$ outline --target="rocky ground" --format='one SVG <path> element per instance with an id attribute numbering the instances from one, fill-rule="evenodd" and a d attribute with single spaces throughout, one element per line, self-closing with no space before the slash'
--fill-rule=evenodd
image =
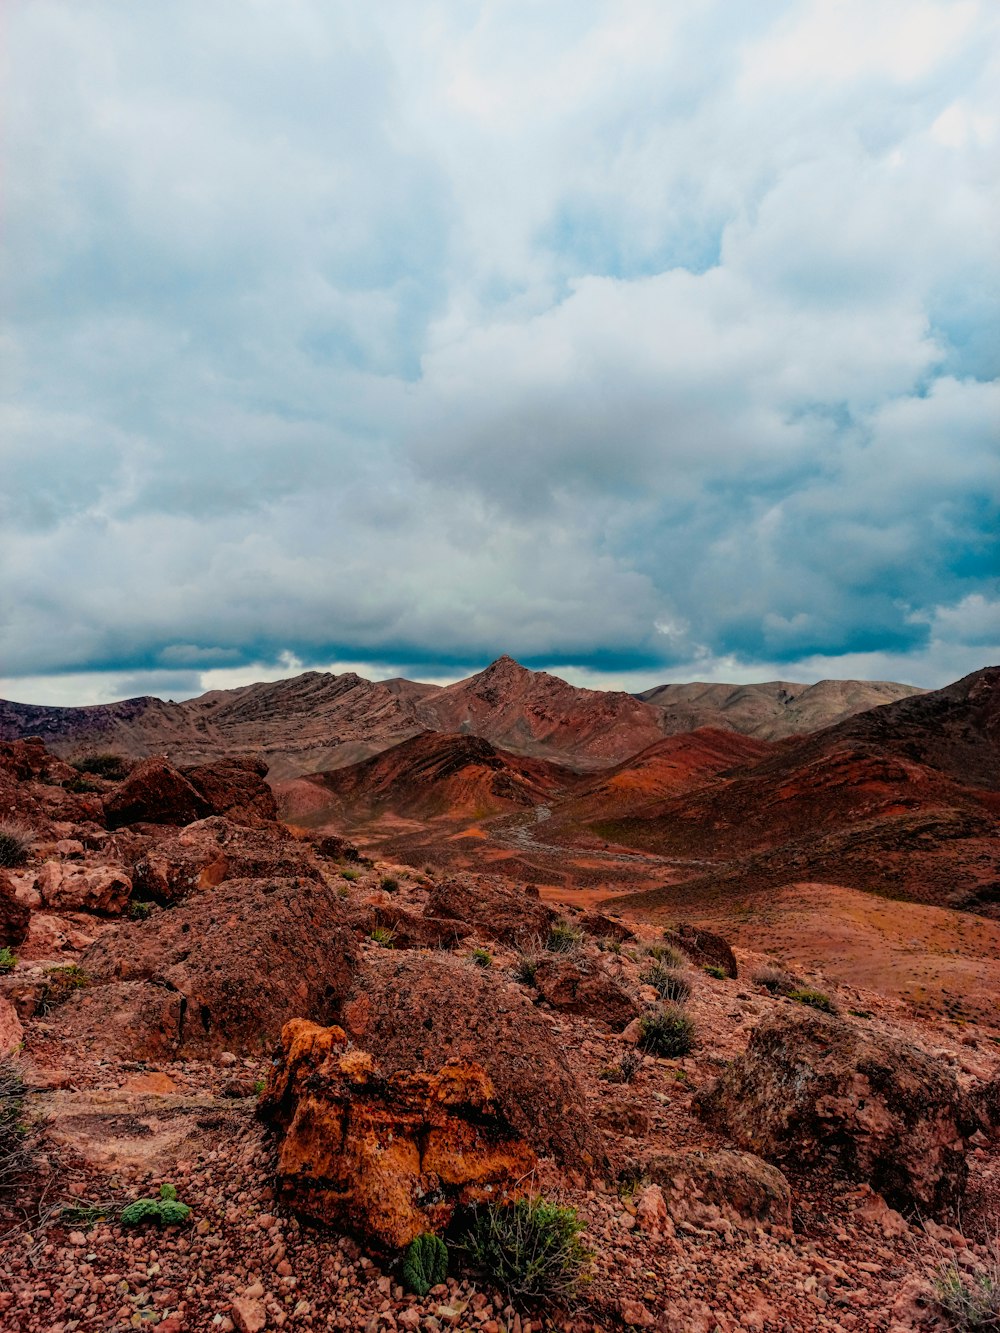
<path id="1" fill-rule="evenodd" d="M 877 991 L 835 984 L 816 970 L 795 980 L 827 995 L 840 1013 L 832 1020 L 754 981 L 775 960 L 737 948 L 734 968 L 718 940 L 686 938 L 680 968 L 697 1039 L 689 1055 L 669 1059 L 643 1054 L 630 1081 L 619 1081 L 659 995 L 647 982 L 664 929 L 551 905 L 491 876 L 438 876 L 384 863 L 359 863 L 345 844 L 295 841 L 277 824 L 252 767 L 220 774 L 147 770 L 139 783 L 93 780 L 94 791 L 71 791 L 80 776 L 21 742 L 0 753 L 0 814 L 31 824 L 36 835 L 25 864 L 6 872 L 0 892 L 0 920 L 19 962 L 0 982 L 0 1036 L 26 1083 L 33 1167 L 0 1197 L 0 1326 L 21 1333 L 282 1329 L 658 1329 L 671 1333 L 911 1332 L 947 1328 L 934 1301 L 934 1274 L 951 1266 L 968 1275 L 989 1269 L 1000 1218 L 1000 1149 L 994 1136 L 1000 1032 L 990 1024 L 923 1015 Z M 530 1187 L 579 1211 L 591 1257 L 586 1280 L 569 1306 L 515 1309 L 455 1253 L 452 1277 L 421 1299 L 403 1290 L 396 1254 L 313 1219 L 302 1183 L 277 1175 L 284 1126 L 259 1113 L 265 1085 L 277 1077 L 282 1023 L 298 1016 L 341 1025 L 351 1052 L 367 1052 L 388 1073 L 478 1060 L 496 1088 L 495 1114 L 537 1162 Z M 771 1096 L 780 1065 L 756 1047 L 764 1030 L 793 1032 L 801 1021 L 835 1059 L 827 1086 L 782 1149 L 772 1125 L 767 1164 L 748 1141 L 758 1130 L 706 1110 L 716 1080 L 736 1080 L 737 1100 Z M 122 1207 L 171 1183 L 192 1213 L 186 1225 L 130 1230 L 119 1221 Z M 565 952 L 544 947 L 561 917 Z M 808 1043 L 795 1037 L 784 1048 L 796 1059 Z M 359 1176 L 371 1166 L 360 1144 Z"/>

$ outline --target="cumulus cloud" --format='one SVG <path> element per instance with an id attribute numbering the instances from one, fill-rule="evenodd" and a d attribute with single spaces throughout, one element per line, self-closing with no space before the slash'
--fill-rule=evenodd
<path id="1" fill-rule="evenodd" d="M 873 674 L 935 684 L 982 663 L 1000 640 L 997 283 L 998 18 L 984 2 L 792 0 L 742 7 L 632 0 L 538 6 L 391 2 L 363 12 L 304 0 L 135 7 L 41 0 L 8 7 L 3 371 L 0 683 L 9 697 L 108 697 L 107 690 L 188 694 L 219 679 L 344 662 L 444 679 L 503 651 L 589 681 L 655 683 L 656 679 Z"/>

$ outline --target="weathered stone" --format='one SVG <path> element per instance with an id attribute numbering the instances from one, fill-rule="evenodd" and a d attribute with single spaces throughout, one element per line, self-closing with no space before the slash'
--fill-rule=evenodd
<path id="1" fill-rule="evenodd" d="M 511 1123 L 540 1154 L 551 1154 L 570 1167 L 588 1170 L 605 1161 L 605 1146 L 590 1117 L 583 1091 L 569 1068 L 548 1023 L 518 987 L 501 978 L 494 970 L 484 971 L 446 953 L 423 955 L 385 950 L 368 956 L 358 973 L 338 1020 L 358 1043 L 378 1053 L 379 1064 L 388 1072 L 435 1071 L 451 1059 L 475 1062 L 488 1068 L 500 1102 Z"/>
<path id="2" fill-rule="evenodd" d="M 595 960 L 553 954 L 540 960 L 535 970 L 534 983 L 539 994 L 556 1009 L 584 1016 L 615 1031 L 620 1031 L 639 1015 L 640 1008 L 627 992 Z"/>
<path id="3" fill-rule="evenodd" d="M 30 908 L 18 898 L 15 885 L 10 876 L 0 870 L 0 947 L 20 944 L 25 938 L 28 930 L 30 918 Z"/>
<path id="4" fill-rule="evenodd" d="M 262 823 L 272 824 L 278 817 L 277 805 L 273 792 L 264 780 L 268 771 L 268 764 L 260 757 L 243 756 L 218 759 L 210 763 L 183 769 L 183 775 L 204 800 L 213 814 L 226 816 L 233 823 L 253 826 Z"/>
<path id="5" fill-rule="evenodd" d="M 17 1050 L 23 1040 L 23 1029 L 17 1013 L 12 1003 L 0 995 L 0 1056 L 6 1056 Z"/>
<path id="6" fill-rule="evenodd" d="M 427 916 L 464 921 L 474 926 L 485 935 L 508 944 L 524 944 L 535 938 L 544 938 L 556 914 L 539 901 L 537 889 L 517 888 L 492 878 L 477 876 L 474 881 L 455 878 L 435 884 L 430 891 L 425 910 Z"/>
<path id="7" fill-rule="evenodd" d="M 212 813 L 211 806 L 189 781 L 163 757 L 152 757 L 137 765 L 123 783 L 104 799 L 104 809 L 108 827 L 112 829 L 141 822 L 156 824 L 186 825 Z"/>
<path id="8" fill-rule="evenodd" d="M 92 867 L 49 861 L 40 868 L 36 881 L 36 886 L 45 905 L 58 911 L 84 911 L 107 915 L 118 915 L 124 910 L 132 891 L 132 884 L 128 875 L 118 868 L 106 866 Z"/>
<path id="9" fill-rule="evenodd" d="M 703 928 L 682 922 L 671 930 L 663 932 L 665 940 L 699 965 L 719 966 L 730 978 L 736 978 L 738 974 L 737 962 L 730 946 L 724 938 Z"/>
<path id="10" fill-rule="evenodd" d="M 260 1113 L 285 1130 L 277 1158 L 280 1193 L 298 1210 L 326 1223 L 352 1230 L 365 1241 L 400 1249 L 422 1232 L 444 1230 L 458 1205 L 516 1195 L 520 1183 L 537 1166 L 533 1151 L 514 1131 L 499 1106 L 490 1079 L 481 1065 L 462 1061 L 447 1064 L 435 1073 L 397 1073 L 383 1078 L 370 1053 L 348 1048 L 344 1030 L 294 1019 L 283 1029 L 281 1062 L 270 1074 Z"/>
<path id="11" fill-rule="evenodd" d="M 714 1152 L 676 1152 L 651 1155 L 643 1160 L 643 1174 L 663 1189 L 669 1211 L 675 1221 L 702 1224 L 711 1214 L 727 1216 L 738 1223 L 791 1225 L 791 1192 L 787 1179 L 775 1166 L 750 1153 L 721 1150 Z"/>
<path id="12" fill-rule="evenodd" d="M 953 1072 L 943 1062 L 906 1043 L 859 1030 L 846 1021 L 809 1010 L 776 1012 L 753 1030 L 746 1053 L 696 1099 L 704 1116 L 724 1129 L 741 1146 L 772 1160 L 792 1159 L 800 1163 L 832 1161 L 851 1176 L 871 1185 L 895 1208 L 938 1215 L 950 1213 L 960 1204 L 967 1176 L 964 1134 L 970 1128 L 968 1110 Z"/>

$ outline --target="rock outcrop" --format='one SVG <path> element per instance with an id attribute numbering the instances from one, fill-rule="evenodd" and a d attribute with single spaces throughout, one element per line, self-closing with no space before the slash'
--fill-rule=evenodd
<path id="1" fill-rule="evenodd" d="M 429 916 L 466 922 L 492 938 L 507 944 L 522 945 L 536 938 L 543 939 L 557 915 L 539 900 L 537 889 L 512 887 L 509 883 L 478 876 L 475 881 L 455 878 L 435 884 L 431 889 L 425 910 Z"/>
<path id="2" fill-rule="evenodd" d="M 414 955 L 385 952 L 368 959 L 358 973 L 338 1020 L 358 1044 L 377 1052 L 380 1065 L 387 1073 L 439 1070 L 449 1060 L 472 1061 L 488 1069 L 500 1103 L 509 1120 L 539 1154 L 550 1154 L 570 1167 L 587 1171 L 604 1161 L 604 1145 L 589 1116 L 584 1093 L 570 1069 L 548 1024 L 519 988 L 460 959 L 446 954 Z"/>
<path id="3" fill-rule="evenodd" d="M 0 947 L 19 944 L 27 936 L 30 920 L 30 908 L 16 896 L 14 884 L 8 875 L 0 870 Z"/>
<path id="4" fill-rule="evenodd" d="M 181 825 L 189 824 L 212 813 L 211 806 L 189 781 L 163 757 L 152 757 L 137 765 L 121 784 L 105 798 L 104 807 L 108 827 L 112 829 L 141 822 Z"/>
<path id="5" fill-rule="evenodd" d="M 677 1152 L 653 1154 L 643 1160 L 643 1174 L 663 1190 L 669 1212 L 674 1221 L 702 1225 L 724 1217 L 741 1225 L 766 1223 L 791 1228 L 791 1191 L 786 1177 L 773 1165 L 750 1153 L 721 1150 L 716 1152 Z"/>
<path id="6" fill-rule="evenodd" d="M 693 962 L 702 966 L 708 965 L 719 967 L 731 978 L 736 978 L 738 974 L 737 963 L 731 947 L 723 937 L 706 929 L 686 923 L 682 923 L 664 933 L 665 940 L 674 947 L 682 952 Z"/>
<path id="7" fill-rule="evenodd" d="M 804 1164 L 828 1161 L 881 1193 L 894 1208 L 938 1216 L 951 1214 L 961 1201 L 967 1176 L 964 1134 L 969 1130 L 969 1110 L 950 1067 L 915 1047 L 859 1030 L 846 1021 L 811 1011 L 776 1013 L 754 1028 L 745 1054 L 697 1097 L 702 1114 L 745 1148 L 768 1159 L 789 1160 Z"/>
<path id="8" fill-rule="evenodd" d="M 450 1062 L 435 1072 L 396 1073 L 383 1078 L 373 1057 L 366 1051 L 348 1048 L 344 1030 L 293 1019 L 282 1032 L 280 1061 L 270 1076 L 259 1111 L 284 1131 L 278 1155 L 279 1193 L 297 1210 L 319 1221 L 351 1230 L 363 1240 L 392 1250 L 403 1247 L 425 1231 L 442 1232 L 459 1205 L 517 1195 L 520 1184 L 536 1167 L 535 1153 L 513 1129 L 498 1104 L 490 1079 L 481 1065 L 465 1061 Z"/>
<path id="9" fill-rule="evenodd" d="M 210 894 L 197 895 L 174 909 L 157 913 L 147 921 L 127 922 L 111 928 L 82 956 L 81 965 L 93 984 L 60 1011 L 59 1024 L 66 1033 L 97 1040 L 103 1038 L 136 1059 L 168 1049 L 175 1055 L 203 1056 L 224 1050 L 258 1052 L 277 1039 L 284 1023 L 299 1015 L 330 1022 L 339 1001 L 349 993 L 358 947 L 342 902 L 325 887 L 309 881 L 279 879 L 229 880 Z M 157 1010 L 169 1031 L 155 1030 L 147 1014 L 152 990 Z M 118 983 L 130 984 L 137 993 L 131 1000 Z"/>
<path id="10" fill-rule="evenodd" d="M 132 881 L 122 870 L 107 866 L 85 866 L 63 861 L 48 861 L 40 869 L 35 881 L 35 887 L 44 905 L 57 912 L 89 912 L 107 916 L 120 915 L 128 903 L 132 890 Z"/>
<path id="11" fill-rule="evenodd" d="M 278 810 L 273 792 L 264 780 L 268 772 L 268 764 L 261 758 L 250 756 L 236 756 L 185 769 L 183 775 L 199 794 L 214 814 L 224 815 L 233 823 L 252 826 L 277 820 Z"/>
<path id="12" fill-rule="evenodd" d="M 600 963 L 588 958 L 569 958 L 554 953 L 542 959 L 535 969 L 534 983 L 541 997 L 554 1008 L 583 1016 L 614 1031 L 620 1031 L 641 1014 L 640 1006 L 608 973 Z"/>

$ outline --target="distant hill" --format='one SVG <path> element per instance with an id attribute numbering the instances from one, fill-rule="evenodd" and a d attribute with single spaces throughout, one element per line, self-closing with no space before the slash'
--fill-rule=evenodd
<path id="1" fill-rule="evenodd" d="M 642 695 L 577 688 L 549 673 L 530 671 L 505 655 L 478 674 L 446 687 L 399 679 L 373 683 L 351 672 L 340 675 L 311 671 L 290 679 L 216 691 L 177 704 L 147 697 L 83 708 L 48 707 L 0 701 L 0 740 L 40 735 L 51 749 L 65 758 L 96 750 L 113 750 L 135 757 L 164 752 L 178 763 L 193 764 L 232 754 L 256 752 L 269 762 L 272 780 L 352 765 L 426 731 L 480 736 L 510 752 L 543 758 L 584 772 L 610 768 L 667 736 L 707 726 L 766 740 L 827 725 L 873 705 L 919 693 L 906 686 L 877 682 L 822 682 L 818 685 L 666 685 Z"/>

